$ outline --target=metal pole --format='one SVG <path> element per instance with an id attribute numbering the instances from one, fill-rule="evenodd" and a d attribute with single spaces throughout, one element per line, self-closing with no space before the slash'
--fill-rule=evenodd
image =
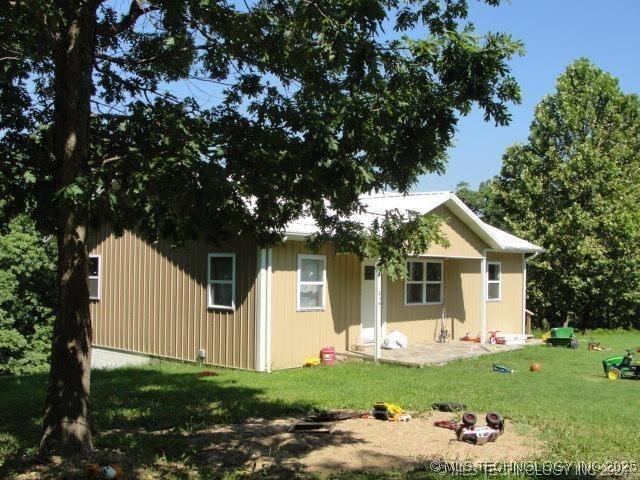
<path id="1" fill-rule="evenodd" d="M 487 284 L 487 280 L 486 259 L 487 253 L 484 249 L 483 256 L 481 262 L 481 279 L 482 283 L 481 292 L 482 297 L 481 302 L 481 330 L 480 335 L 482 344 L 486 343 L 487 341 L 486 303 L 487 291 L 486 292 Z"/>
<path id="2" fill-rule="evenodd" d="M 527 285 L 527 260 L 526 253 L 523 253 L 522 266 L 522 278 L 523 276 L 522 283 L 522 334 L 527 334 L 526 327 L 526 307 Z"/>
<path id="3" fill-rule="evenodd" d="M 381 286 L 382 286 L 380 270 L 376 266 L 375 273 L 375 300 L 374 331 L 374 361 L 378 362 L 380 355 L 381 331 L 382 309 L 382 297 Z"/>

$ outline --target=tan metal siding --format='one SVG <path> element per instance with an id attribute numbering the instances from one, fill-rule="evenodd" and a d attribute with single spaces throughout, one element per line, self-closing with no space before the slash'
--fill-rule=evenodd
<path id="1" fill-rule="evenodd" d="M 501 261 L 501 297 L 500 301 L 487 301 L 487 327 L 488 331 L 494 331 L 498 330 L 504 333 L 522 333 L 522 293 L 524 276 L 523 275 L 522 265 L 523 255 L 519 253 L 497 253 L 487 252 L 487 261 Z"/>
<path id="2" fill-rule="evenodd" d="M 473 337 L 479 334 L 481 326 L 482 293 L 481 266 L 480 260 L 470 259 L 444 259 L 443 305 L 404 306 L 404 281 L 387 282 L 387 331 L 398 330 L 407 335 L 410 343 L 421 341 L 435 341 L 438 337 L 440 330 L 441 308 L 445 307 L 445 323 L 447 329 L 455 340 L 469 332 Z"/>
<path id="3" fill-rule="evenodd" d="M 214 247 L 202 242 L 192 242 L 178 250 L 171 249 L 164 241 L 152 246 L 130 231 L 117 239 L 106 227 L 92 234 L 90 253 L 101 255 L 101 300 L 90 303 L 95 345 L 190 361 L 196 360 L 199 347 L 207 351 L 206 363 L 245 369 L 255 369 L 255 308 L 256 244 L 252 240 L 240 239 Z M 236 254 L 236 311 L 208 310 L 206 297 L 208 253 L 223 252 Z"/>
<path id="4" fill-rule="evenodd" d="M 481 330 L 482 295 L 481 258 L 488 245 L 445 206 L 440 206 L 432 212 L 444 218 L 440 228 L 449 242 L 449 248 L 434 244 L 425 254 L 434 257 L 471 257 L 469 258 L 444 258 L 444 267 L 443 297 L 446 319 L 446 327 L 454 340 L 468 333 L 475 337 Z M 439 336 L 442 305 L 404 306 L 404 281 L 393 282 L 387 281 L 387 332 L 396 329 L 407 335 L 410 342 L 425 341 L 435 341 Z"/>
<path id="5" fill-rule="evenodd" d="M 328 345 L 334 346 L 338 351 L 343 351 L 356 342 L 359 335 L 360 323 L 360 260 L 356 255 L 336 254 L 332 246 L 323 246 L 319 252 L 312 252 L 303 241 L 289 241 L 272 249 L 272 307 L 271 312 L 272 330 L 271 369 L 277 369 L 301 366 L 307 357 L 318 356 L 321 348 Z M 298 254 L 315 254 L 326 255 L 326 276 L 327 280 L 326 307 L 324 311 L 297 312 L 297 268 Z"/>
<path id="6" fill-rule="evenodd" d="M 468 333 L 474 337 L 480 335 L 481 327 L 482 293 L 481 260 L 459 260 L 445 260 L 445 273 L 444 300 L 447 318 L 451 319 L 451 328 L 447 327 L 452 338 L 456 340 Z"/>
<path id="7" fill-rule="evenodd" d="M 441 230 L 449 241 L 450 247 L 445 247 L 435 244 L 428 250 L 427 255 L 435 255 L 465 257 L 479 257 L 483 256 L 483 250 L 489 246 L 445 206 L 441 206 L 435 209 L 431 212 L 444 218 L 441 224 Z"/>

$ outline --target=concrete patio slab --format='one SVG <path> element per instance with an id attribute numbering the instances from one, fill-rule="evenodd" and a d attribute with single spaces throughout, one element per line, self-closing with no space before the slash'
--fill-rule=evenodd
<path id="1" fill-rule="evenodd" d="M 117 351 L 115 350 L 96 347 L 92 348 L 91 369 L 109 369 L 148 364 L 151 360 L 150 357 L 122 351 Z"/>
<path id="2" fill-rule="evenodd" d="M 418 342 L 403 349 L 392 350 L 382 349 L 380 361 L 391 363 L 395 363 L 412 366 L 442 365 L 455 360 L 522 349 L 526 346 L 539 344 L 539 341 L 531 340 L 525 345 L 510 345 L 482 344 L 470 342 L 455 341 L 444 343 Z M 348 352 L 347 356 L 369 359 L 373 357 L 373 346 L 365 346 L 362 352 Z"/>

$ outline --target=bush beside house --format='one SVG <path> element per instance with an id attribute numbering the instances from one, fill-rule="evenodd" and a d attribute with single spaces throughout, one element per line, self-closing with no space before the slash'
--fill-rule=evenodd
<path id="1" fill-rule="evenodd" d="M 40 371 L 48 366 L 56 294 L 55 285 L 55 240 L 44 240 L 35 227 L 33 221 L 26 216 L 19 216 L 9 222 L 6 230 L 0 234 L 0 375 L 15 374 L 26 374 Z"/>

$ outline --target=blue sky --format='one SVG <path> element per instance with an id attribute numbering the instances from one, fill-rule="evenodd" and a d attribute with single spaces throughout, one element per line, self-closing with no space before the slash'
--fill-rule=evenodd
<path id="1" fill-rule="evenodd" d="M 556 77 L 576 58 L 586 57 L 604 70 L 619 78 L 622 89 L 628 93 L 640 93 L 640 0 L 512 0 L 498 7 L 493 7 L 471 0 L 470 18 L 479 32 L 502 31 L 510 33 L 525 44 L 526 55 L 512 61 L 513 72 L 521 87 L 523 100 L 521 104 L 510 108 L 514 119 L 508 127 L 496 127 L 491 123 L 485 123 L 477 112 L 460 120 L 456 137 L 456 146 L 450 150 L 449 164 L 445 175 L 427 175 L 420 180 L 413 191 L 453 190 L 458 182 L 467 181 L 475 188 L 479 182 L 499 173 L 503 151 L 511 144 L 526 141 L 535 106 L 543 96 L 553 91 Z"/>

